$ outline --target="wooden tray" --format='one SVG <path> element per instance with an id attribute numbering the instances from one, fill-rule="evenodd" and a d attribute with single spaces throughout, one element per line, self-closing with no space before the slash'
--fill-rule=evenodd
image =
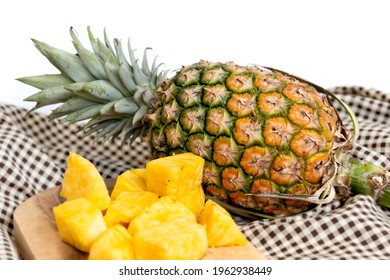
<path id="1" fill-rule="evenodd" d="M 87 254 L 80 251 L 62 241 L 59 236 L 52 211 L 53 207 L 58 205 L 63 202 L 59 194 L 60 186 L 58 186 L 44 191 L 28 199 L 24 203 L 17 207 L 14 213 L 14 232 L 15 242 L 20 254 L 24 259 L 49 260 L 82 260 L 87 259 Z M 209 248 L 202 260 L 242 259 L 263 260 L 267 258 L 260 252 L 249 242 L 244 246 L 238 246 L 215 248 Z M 116 180 L 106 180 L 107 187 L 111 190 Z"/>

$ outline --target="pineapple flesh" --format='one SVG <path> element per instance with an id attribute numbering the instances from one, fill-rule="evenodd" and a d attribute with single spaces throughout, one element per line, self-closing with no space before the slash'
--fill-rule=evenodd
<path id="1" fill-rule="evenodd" d="M 153 203 L 148 207 L 147 207 L 138 215 L 131 221 L 128 228 L 129 232 L 133 235 L 139 231 L 157 226 L 161 224 L 170 219 L 177 218 L 177 217 L 184 218 L 190 221 L 196 222 L 197 218 L 193 212 L 181 202 L 169 196 L 162 196 Z"/>
<path id="2" fill-rule="evenodd" d="M 134 260 L 135 258 L 134 250 L 133 245 L 133 239 L 126 229 L 126 228 L 119 224 L 114 225 L 110 226 L 102 233 L 98 236 L 92 244 L 88 256 L 88 260 Z"/>
<path id="3" fill-rule="evenodd" d="M 203 61 L 181 68 L 171 77 L 167 78 L 167 73 L 159 70 L 159 66 L 155 62 L 150 66 L 147 59 L 146 50 L 142 60 L 136 60 L 129 41 L 129 60 L 125 58 L 120 40 L 114 40 L 114 47 L 109 43 L 105 33 L 105 44 L 95 38 L 88 27 L 88 34 L 93 51 L 85 48 L 72 28 L 70 32 L 77 55 L 53 47 L 40 41 L 34 40 L 35 45 L 58 69 L 62 74 L 19 78 L 23 82 L 36 87 L 41 90 L 25 100 L 37 103 L 36 109 L 46 105 L 62 103 L 50 117 L 72 122 L 89 120 L 85 126 L 87 134 L 95 133 L 97 138 L 122 138 L 123 142 L 132 141 L 139 137 L 146 137 L 150 144 L 152 158 L 159 158 L 182 153 L 192 153 L 204 159 L 204 171 L 201 184 L 206 193 L 237 210 L 244 209 L 265 217 L 286 216 L 303 212 L 314 205 L 310 202 L 323 203 L 318 197 L 319 190 L 322 198 L 328 196 L 327 203 L 334 198 L 333 182 L 344 184 L 349 180 L 336 180 L 336 168 L 345 168 L 347 163 L 338 164 L 357 137 L 356 119 L 347 106 L 333 94 L 318 86 L 278 70 L 255 66 L 241 66 L 232 62 L 218 63 Z M 353 134 L 346 130 L 328 99 L 330 95 L 346 109 L 354 124 Z M 388 184 L 387 174 L 383 184 L 375 187 L 380 189 Z M 182 188 L 171 190 L 182 195 Z M 159 182 L 167 185 L 166 192 L 170 190 L 168 182 Z M 316 195 L 317 200 L 306 199 Z M 146 180 L 151 180 L 148 174 Z"/>
<path id="4" fill-rule="evenodd" d="M 153 227 L 147 228 L 137 232 L 134 236 L 134 249 L 136 258 L 140 260 L 198 260 L 204 255 L 208 247 L 207 235 L 205 226 L 200 224 L 195 221 L 190 222 L 187 218 L 180 217 L 169 219 L 162 223 Z"/>
<path id="5" fill-rule="evenodd" d="M 63 203 L 53 208 L 53 212 L 60 237 L 63 241 L 73 246 L 79 250 L 85 252 L 89 252 L 92 244 L 99 235 L 106 230 L 106 224 L 105 224 L 102 212 L 97 207 L 88 200 L 81 197 Z"/>
<path id="6" fill-rule="evenodd" d="M 202 181 L 204 164 L 204 159 L 191 153 L 183 153 L 167 157 L 160 158 L 150 161 L 146 165 L 146 185 L 148 190 L 159 194 L 159 196 L 169 196 L 174 198 L 181 202 L 198 216 L 205 202 L 205 197 L 202 185 Z"/>
<path id="7" fill-rule="evenodd" d="M 218 204 L 211 200 L 207 200 L 201 214 L 199 218 L 199 223 L 206 225 L 208 244 L 209 247 L 215 247 L 228 246 L 243 245 L 247 243 L 247 239 L 237 226 L 237 225 L 229 213 L 222 207 Z"/>
<path id="8" fill-rule="evenodd" d="M 63 197 L 67 200 L 83 197 L 89 200 L 101 210 L 105 210 L 110 204 L 110 197 L 104 180 L 94 165 L 87 159 L 82 156 L 72 152 L 70 152 L 66 169 L 64 176 L 60 194 Z"/>
<path id="9" fill-rule="evenodd" d="M 112 201 L 110 205 L 105 212 L 104 219 L 107 226 L 110 226 L 114 224 L 121 224 L 127 226 L 130 222 L 133 219 L 147 207 L 158 199 L 158 195 L 154 192 L 140 191 L 123 191 L 116 196 L 115 200 Z"/>
<path id="10" fill-rule="evenodd" d="M 108 208 L 102 211 L 98 206 L 86 198 L 82 196 L 68 200 L 53 208 L 54 215 L 60 237 L 65 242 L 79 250 L 88 253 L 88 260 L 130 260 L 134 259 L 145 260 L 194 260 L 202 258 L 208 247 L 244 245 L 247 241 L 230 215 L 224 208 L 209 200 L 205 204 L 205 196 L 201 184 L 204 159 L 189 152 L 150 161 L 151 165 L 145 169 L 139 169 L 129 170 L 120 175 L 122 179 L 117 180 L 117 193 Z M 156 192 L 144 191 L 149 168 L 154 171 L 149 174 L 158 175 L 160 171 L 163 184 L 152 184 Z M 82 174 L 85 170 L 84 166 L 80 165 L 68 165 L 72 172 Z M 96 174 L 92 172 L 87 172 L 84 179 L 93 179 Z M 121 187 L 123 182 L 132 182 L 131 187 Z M 77 154 L 77 158 L 83 162 L 88 161 Z M 132 180 L 138 174 L 143 180 Z M 180 191 L 175 191 L 169 196 L 171 189 Z M 161 166 L 169 167 L 170 172 Z M 159 196 L 157 192 L 167 195 Z M 186 176 L 186 182 L 181 181 Z M 78 187 L 84 189 L 84 184 Z M 196 211 L 192 208 L 196 205 Z M 177 193 L 181 194 L 178 198 Z"/>
<path id="11" fill-rule="evenodd" d="M 115 184 L 110 196 L 111 200 L 115 200 L 116 196 L 121 192 L 126 191 L 145 191 L 147 190 L 146 185 L 146 169 L 141 168 L 138 168 L 134 169 L 128 170 L 119 175 L 116 180 Z"/>

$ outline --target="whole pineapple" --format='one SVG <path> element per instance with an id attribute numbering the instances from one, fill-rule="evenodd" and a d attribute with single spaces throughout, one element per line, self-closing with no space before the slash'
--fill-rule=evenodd
<path id="1" fill-rule="evenodd" d="M 181 68 L 172 78 L 167 78 L 167 73 L 159 70 L 156 60 L 149 66 L 146 49 L 142 61 L 136 60 L 129 41 L 129 60 L 126 59 L 120 41 L 115 39 L 113 48 L 106 35 L 104 43 L 94 37 L 88 27 L 88 32 L 93 51 L 85 49 L 71 27 L 70 31 L 77 54 L 73 54 L 34 40 L 37 47 L 61 73 L 22 78 L 18 80 L 36 87 L 42 90 L 26 99 L 38 103 L 34 109 L 51 104 L 64 103 L 52 112 L 51 117 L 73 122 L 90 119 L 85 126 L 86 134 L 96 133 L 97 138 L 111 138 L 122 137 L 123 142 L 145 136 L 149 140 L 152 156 L 156 158 L 189 151 L 206 159 L 203 180 L 204 191 L 228 209 L 243 215 L 268 217 L 285 216 L 303 212 L 314 205 L 332 201 L 336 195 L 341 196 L 349 195 L 351 189 L 357 189 L 363 185 L 364 191 L 377 189 L 376 196 L 383 205 L 388 206 L 389 193 L 381 190 L 388 184 L 386 171 L 369 165 L 369 175 L 363 183 L 349 178 L 359 178 L 363 173 L 360 162 L 348 158 L 345 154 L 357 136 L 357 125 L 353 134 L 346 130 L 328 99 L 330 95 L 348 109 L 337 97 L 320 87 L 278 70 L 255 66 L 242 66 L 232 63 L 215 63 L 203 61 Z M 356 124 L 353 113 L 349 111 L 352 121 Z"/>

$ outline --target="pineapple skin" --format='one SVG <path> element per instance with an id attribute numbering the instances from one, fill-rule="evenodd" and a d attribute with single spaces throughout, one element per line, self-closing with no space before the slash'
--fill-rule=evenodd
<path id="1" fill-rule="evenodd" d="M 150 147 L 154 158 L 166 157 L 174 154 L 190 152 L 205 159 L 205 163 L 202 183 L 205 193 L 230 204 L 273 216 L 286 216 L 302 212 L 310 208 L 310 203 L 289 199 L 248 196 L 263 193 L 292 194 L 303 194 L 310 195 L 320 188 L 332 171 L 330 167 L 333 157 L 333 141 L 340 124 L 337 114 L 324 95 L 320 94 L 313 86 L 285 74 L 254 66 L 242 66 L 232 63 L 217 63 L 202 61 L 180 69 L 172 78 L 165 80 L 157 90 L 153 104 L 153 113 L 149 117 L 152 121 L 149 133 Z"/>

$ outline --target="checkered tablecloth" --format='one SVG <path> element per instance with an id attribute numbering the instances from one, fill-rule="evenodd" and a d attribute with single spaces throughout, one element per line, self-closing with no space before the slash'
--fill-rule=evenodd
<path id="1" fill-rule="evenodd" d="M 141 140 L 131 147 L 120 148 L 120 143 L 101 143 L 93 144 L 91 138 L 83 138 L 78 125 L 66 125 L 49 121 L 46 115 L 37 113 L 26 114 L 26 110 L 12 105 L 0 103 L 0 259 L 20 259 L 19 255 L 13 241 L 13 210 L 28 198 L 46 189 L 61 183 L 69 151 L 78 153 L 91 160 L 105 178 L 114 178 L 129 168 L 144 166 L 144 162 L 149 159 L 148 147 Z M 344 201 L 336 201 L 301 215 L 274 220 L 262 219 L 253 221 L 235 217 L 237 222 L 249 240 L 267 256 L 273 259 L 390 259 L 390 210 L 378 207 L 371 197 L 359 195 Z M 354 109 L 360 123 L 360 137 L 352 153 L 355 157 L 376 163 L 390 171 L 390 95 L 376 90 L 356 87 L 338 87 L 331 90 Z M 348 119 L 340 109 L 341 118 Z"/>

